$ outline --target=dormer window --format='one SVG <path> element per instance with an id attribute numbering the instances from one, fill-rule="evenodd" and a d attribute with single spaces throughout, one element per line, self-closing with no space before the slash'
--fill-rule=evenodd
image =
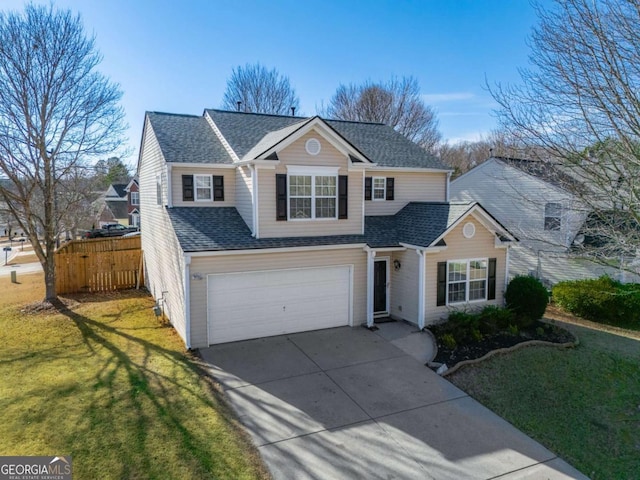
<path id="1" fill-rule="evenodd" d="M 213 199 L 212 176 L 210 175 L 194 175 L 195 189 L 195 201 L 210 201 Z"/>
<path id="2" fill-rule="evenodd" d="M 386 177 L 373 177 L 373 201 L 386 200 Z"/>

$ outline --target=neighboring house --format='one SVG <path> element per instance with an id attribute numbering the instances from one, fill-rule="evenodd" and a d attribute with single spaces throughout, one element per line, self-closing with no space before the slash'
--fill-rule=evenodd
<path id="1" fill-rule="evenodd" d="M 588 211 L 582 202 L 570 191 L 576 180 L 547 162 L 501 157 L 491 157 L 486 161 L 451 182 L 451 199 L 457 201 L 478 201 L 497 219 L 519 238 L 521 245 L 531 248 L 535 252 L 565 252 L 571 247 L 587 216 Z"/>
<path id="2" fill-rule="evenodd" d="M 129 225 L 128 199 L 127 190 L 128 184 L 122 183 L 120 184 L 111 184 L 108 188 L 104 196 L 99 200 L 98 215 L 98 226 L 102 226 L 106 224 L 119 223 L 123 225 Z"/>
<path id="3" fill-rule="evenodd" d="M 141 211 L 143 215 L 142 244 L 148 288 L 189 348 L 252 338 L 340 326 L 373 325 L 377 318 L 405 319 L 421 328 L 444 318 L 449 310 L 502 303 L 508 268 L 508 248 L 517 239 L 478 203 L 448 203 L 450 169 L 388 126 L 380 124 L 207 110 L 201 116 L 181 115 L 150 112 L 146 114 L 138 166 Z"/>
<path id="4" fill-rule="evenodd" d="M 139 196 L 139 188 L 138 179 L 135 175 L 126 187 L 127 201 L 127 209 L 129 225 L 131 226 L 140 227 L 140 213 L 139 208 L 140 203 Z"/>

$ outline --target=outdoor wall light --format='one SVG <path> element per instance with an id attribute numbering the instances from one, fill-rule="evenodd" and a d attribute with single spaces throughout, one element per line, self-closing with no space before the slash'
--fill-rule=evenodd
<path id="1" fill-rule="evenodd" d="M 192 277 L 193 280 L 201 280 L 203 279 L 203 275 L 200 273 L 193 273 L 191 277 Z"/>
<path id="2" fill-rule="evenodd" d="M 401 262 L 398 260 L 396 258 L 393 262 L 394 268 L 396 271 L 400 270 L 401 266 Z"/>

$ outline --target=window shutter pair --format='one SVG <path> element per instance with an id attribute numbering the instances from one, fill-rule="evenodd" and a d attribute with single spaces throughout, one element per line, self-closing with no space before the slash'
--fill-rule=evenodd
<path id="1" fill-rule="evenodd" d="M 287 174 L 276 174 L 276 221 L 287 221 Z M 338 178 L 338 219 L 348 219 L 348 176 L 344 175 L 340 175 Z"/>
<path id="2" fill-rule="evenodd" d="M 394 177 L 386 177 L 386 195 L 385 200 L 394 200 Z M 365 201 L 368 200 L 372 200 L 372 192 L 373 188 L 372 183 L 372 177 L 365 177 L 364 193 L 364 197 Z"/>
<path id="3" fill-rule="evenodd" d="M 193 175 L 182 175 L 182 183 L 183 201 L 194 201 L 195 198 L 194 193 L 194 179 Z M 213 201 L 224 201 L 224 176 L 212 176 L 213 184 Z"/>
<path id="4" fill-rule="evenodd" d="M 447 272 L 447 262 L 438 262 L 437 267 L 437 306 L 442 306 L 446 305 Z M 496 297 L 496 258 L 490 258 L 488 264 L 487 300 L 494 300 Z"/>

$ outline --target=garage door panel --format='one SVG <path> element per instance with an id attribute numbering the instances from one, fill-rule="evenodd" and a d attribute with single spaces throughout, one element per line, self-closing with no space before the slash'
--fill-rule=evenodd
<path id="1" fill-rule="evenodd" d="M 325 328 L 340 326 L 349 324 L 350 311 L 351 269 L 349 265 L 317 268 L 280 270 L 232 274 L 209 275 L 208 282 L 209 339 L 211 344 Z"/>

